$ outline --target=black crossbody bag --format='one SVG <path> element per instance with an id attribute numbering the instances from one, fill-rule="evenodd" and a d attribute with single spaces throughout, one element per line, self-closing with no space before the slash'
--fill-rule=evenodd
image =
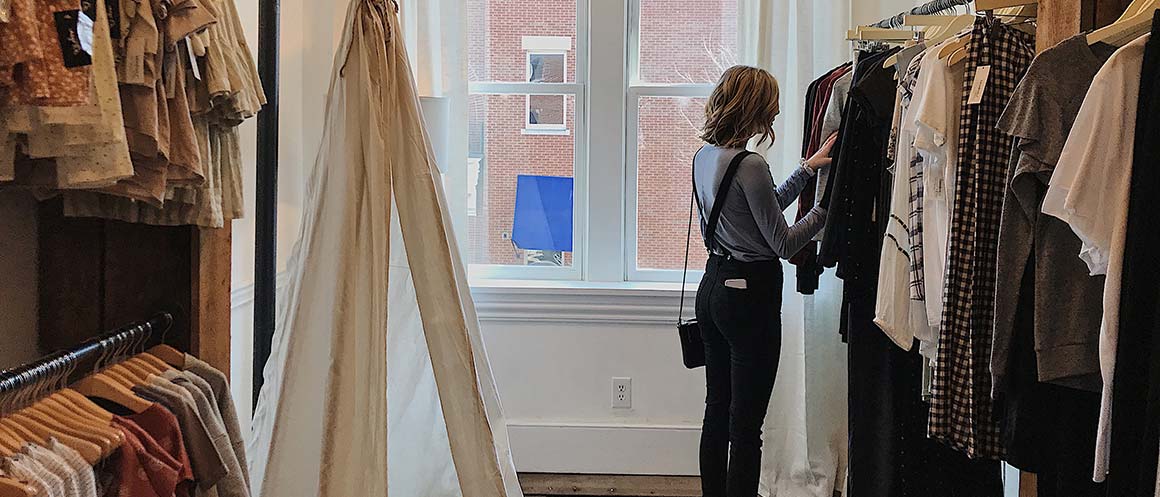
<path id="1" fill-rule="evenodd" d="M 690 202 L 688 230 L 677 328 L 681 345 L 683 362 L 686 368 L 693 369 L 705 366 L 704 344 L 701 329 L 696 318 L 686 321 L 683 317 L 687 278 L 689 252 L 694 214 L 694 203 L 702 211 L 697 193 L 694 165 L 693 169 L 692 194 Z M 711 254 L 716 238 L 716 228 L 729 190 L 741 162 L 754 152 L 744 151 L 735 156 L 730 163 L 723 178 L 707 221 L 706 231 L 707 235 L 706 248 Z"/>

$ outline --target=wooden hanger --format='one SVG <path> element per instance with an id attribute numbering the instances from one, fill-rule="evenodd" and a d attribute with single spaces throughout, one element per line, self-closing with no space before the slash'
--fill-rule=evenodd
<path id="1" fill-rule="evenodd" d="M 48 415 L 34 405 L 19 412 L 60 433 L 84 440 L 100 447 L 102 458 L 110 455 L 117 447 L 111 439 L 88 426 L 85 422 L 73 419 L 68 422 L 64 419 Z"/>
<path id="2" fill-rule="evenodd" d="M 17 412 L 7 418 L 13 428 L 22 428 L 36 440 L 30 440 L 44 447 L 49 446 L 49 441 L 53 438 L 75 450 L 90 464 L 94 465 L 102 459 L 103 453 L 102 449 L 99 445 L 51 428 L 21 412 Z"/>
<path id="3" fill-rule="evenodd" d="M 38 497 L 38 489 L 26 483 L 16 479 L 4 476 L 0 476 L 0 497 Z"/>
<path id="4" fill-rule="evenodd" d="M 1160 0 L 1140 0 L 1140 2 L 1131 4 L 1123 17 L 1110 25 L 1096 30 L 1087 35 L 1087 42 L 1091 45 L 1098 43 L 1105 43 L 1117 46 L 1121 46 L 1135 39 L 1146 32 L 1151 28 L 1153 13 L 1160 8 Z"/>
<path id="5" fill-rule="evenodd" d="M 127 388 L 131 388 L 135 386 L 147 383 L 150 373 L 146 372 L 139 372 L 128 365 L 127 362 L 122 362 L 112 366 L 106 371 L 113 372 L 128 382 Z"/>
<path id="6" fill-rule="evenodd" d="M 7 456 L 13 455 L 21 450 L 25 442 L 20 437 L 5 426 L 0 423 L 0 454 Z"/>
<path id="7" fill-rule="evenodd" d="M 162 373 L 173 369 L 174 367 L 170 365 L 156 356 L 149 352 L 146 352 L 135 356 L 145 362 L 150 364 Z"/>
<path id="8" fill-rule="evenodd" d="M 148 353 L 160 359 L 174 368 L 179 369 L 184 369 L 185 361 L 185 354 L 168 345 L 160 344 L 149 349 Z"/>
<path id="9" fill-rule="evenodd" d="M 137 384 L 133 379 L 126 375 L 124 371 L 116 366 L 113 366 L 95 374 L 106 377 L 127 389 L 130 389 Z"/>
<path id="10" fill-rule="evenodd" d="M 113 414 L 107 411 L 78 392 L 69 388 L 65 388 L 58 391 L 59 396 L 58 400 L 64 403 L 69 404 L 91 415 L 95 418 L 101 420 L 104 424 L 112 426 Z"/>
<path id="11" fill-rule="evenodd" d="M 152 403 L 135 395 L 131 390 L 107 377 L 102 372 L 85 378 L 73 385 L 74 390 L 81 394 L 89 396 L 103 398 L 121 405 L 136 413 L 141 413 L 151 407 Z"/>
<path id="12" fill-rule="evenodd" d="M 1034 0 L 975 0 L 975 11 L 987 11 L 1012 7 L 1021 7 L 1031 5 L 1037 5 L 1038 1 Z"/>
<path id="13" fill-rule="evenodd" d="M 25 427 L 17 423 L 12 418 L 0 418 L 0 425 L 7 427 L 9 431 L 15 434 L 22 442 L 21 447 L 28 443 L 34 443 L 43 444 L 47 443 L 47 438 L 42 438 L 37 434 L 29 430 Z"/>
<path id="14" fill-rule="evenodd" d="M 132 368 L 134 368 L 145 373 L 146 378 L 150 375 L 162 375 L 165 371 L 173 369 L 163 362 L 158 360 L 162 366 L 160 366 L 146 359 L 146 357 L 152 357 L 143 353 L 126 360 L 126 365 Z"/>
<path id="15" fill-rule="evenodd" d="M 66 402 L 64 396 L 57 394 L 52 394 L 33 407 L 41 406 L 50 407 L 65 413 L 60 416 L 62 420 L 68 419 L 110 441 L 114 448 L 119 447 L 124 442 L 122 433 L 114 428 L 102 417 L 98 417 L 88 413 Z"/>
<path id="16" fill-rule="evenodd" d="M 879 28 L 861 26 L 847 32 L 847 41 L 905 41 L 912 40 L 915 35 L 915 31 L 911 30 L 906 30 Z"/>

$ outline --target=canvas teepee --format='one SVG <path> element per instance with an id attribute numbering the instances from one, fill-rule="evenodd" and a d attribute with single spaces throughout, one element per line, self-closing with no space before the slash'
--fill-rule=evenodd
<path id="1" fill-rule="evenodd" d="M 455 497 L 520 497 L 503 418 L 442 191 L 432 150 L 423 126 L 418 99 L 395 7 L 387 0 L 352 0 L 332 72 L 322 144 L 308 179 L 301 232 L 290 263 L 290 281 L 281 301 L 279 324 L 256 410 L 249 450 L 255 497 Z"/>

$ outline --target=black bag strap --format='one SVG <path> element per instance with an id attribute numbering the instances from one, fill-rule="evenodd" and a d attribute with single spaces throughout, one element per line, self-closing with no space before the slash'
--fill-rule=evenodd
<path id="1" fill-rule="evenodd" d="M 743 160 L 755 152 L 743 151 L 735 156 L 730 163 L 723 178 L 707 221 L 706 232 L 707 236 L 706 245 L 707 250 L 712 254 L 712 247 L 716 239 L 716 229 L 724 204 L 725 199 L 738 169 Z M 687 280 L 688 263 L 694 214 L 694 202 L 699 210 L 703 211 L 697 192 L 695 164 L 695 153 L 692 177 L 692 193 L 690 201 L 689 217 L 684 266 L 682 277 L 681 292 L 678 324 L 682 323 Z"/>

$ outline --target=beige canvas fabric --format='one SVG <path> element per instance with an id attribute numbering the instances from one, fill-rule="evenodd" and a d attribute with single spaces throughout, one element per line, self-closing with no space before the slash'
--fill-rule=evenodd
<path id="1" fill-rule="evenodd" d="M 290 264 L 290 279 L 254 419 L 254 434 L 247 449 L 254 481 L 253 495 L 323 497 L 410 495 L 463 495 L 475 497 L 519 497 L 505 489 L 502 465 L 510 465 L 505 440 L 498 441 L 490 425 L 503 423 L 496 408 L 490 423 L 481 382 L 492 383 L 478 375 L 477 358 L 485 360 L 463 267 L 450 230 L 449 217 L 435 176 L 437 169 L 420 114 L 418 98 L 395 12 L 384 0 L 354 0 L 348 12 L 343 39 L 335 59 L 321 147 L 309 178 L 300 238 Z M 443 484 L 449 479 L 456 488 L 416 486 Z M 421 354 L 430 361 L 415 360 Z"/>

